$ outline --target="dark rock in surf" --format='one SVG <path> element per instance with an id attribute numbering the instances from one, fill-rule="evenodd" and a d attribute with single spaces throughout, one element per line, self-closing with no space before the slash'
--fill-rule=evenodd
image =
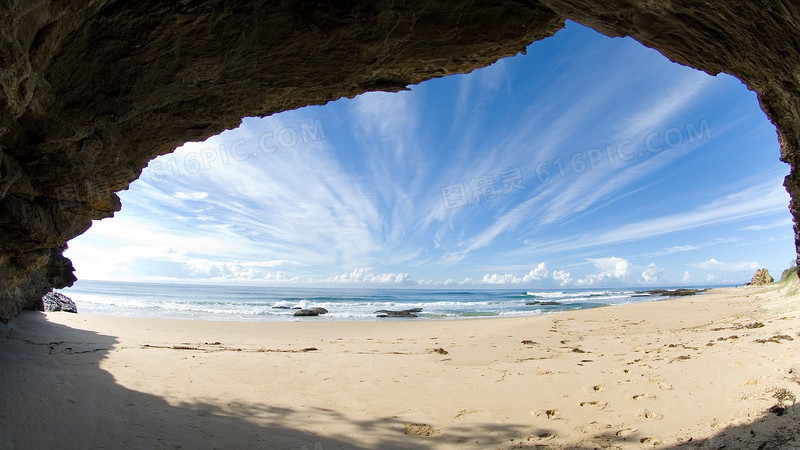
<path id="1" fill-rule="evenodd" d="M 272 309 L 290 309 L 290 307 L 286 306 L 273 306 Z"/>
<path id="2" fill-rule="evenodd" d="M 409 309 L 394 311 L 382 309 L 374 312 L 381 318 L 388 317 L 419 317 L 415 314 L 422 311 L 422 308 L 413 308 Z"/>
<path id="3" fill-rule="evenodd" d="M 704 292 L 708 289 L 690 289 L 683 288 L 674 290 L 657 289 L 645 291 L 639 291 L 635 293 L 640 294 L 645 294 L 665 296 L 673 297 L 684 296 L 688 296 L 695 295 L 702 292 Z"/>
<path id="4" fill-rule="evenodd" d="M 526 305 L 533 305 L 550 306 L 554 306 L 562 304 L 560 302 L 552 301 L 534 301 L 532 302 L 526 302 Z"/>
<path id="5" fill-rule="evenodd" d="M 306 309 L 309 311 L 315 312 L 320 315 L 328 313 L 328 310 L 324 308 L 320 307 L 314 307 Z"/>
<path id="6" fill-rule="evenodd" d="M 313 311 L 309 309 L 300 309 L 294 313 L 294 316 L 302 317 L 307 316 L 317 316 L 320 314 L 317 312 Z"/>

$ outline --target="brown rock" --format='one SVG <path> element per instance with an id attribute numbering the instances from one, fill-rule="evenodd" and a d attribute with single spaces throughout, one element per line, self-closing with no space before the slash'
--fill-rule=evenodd
<path id="1" fill-rule="evenodd" d="M 747 285 L 758 286 L 762 286 L 774 282 L 773 277 L 769 273 L 769 272 L 766 268 L 762 268 L 757 270 L 751 280 L 751 282 L 746 284 Z"/>

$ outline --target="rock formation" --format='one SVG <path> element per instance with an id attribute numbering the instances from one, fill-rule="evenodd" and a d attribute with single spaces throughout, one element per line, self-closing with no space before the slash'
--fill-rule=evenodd
<path id="1" fill-rule="evenodd" d="M 746 284 L 746 286 L 762 286 L 774 282 L 773 277 L 769 273 L 768 269 L 763 268 L 757 270 L 749 283 Z"/>
<path id="2" fill-rule="evenodd" d="M 792 169 L 784 184 L 792 196 L 790 211 L 800 220 L 800 52 L 800 4 L 779 0 L 747 2 L 668 0 L 611 0 L 603 2 L 584 0 L 476 0 L 385 2 L 272 2 L 225 0 L 171 2 L 104 0 L 7 0 L 0 5 L 0 278 L 0 320 L 9 320 L 20 308 L 33 306 L 47 291 L 74 283 L 71 263 L 61 255 L 68 240 L 86 231 L 93 220 L 109 217 L 121 208 L 116 192 L 127 188 L 151 158 L 170 152 L 185 142 L 201 140 L 237 125 L 242 117 L 265 115 L 375 90 L 396 91 L 431 78 L 467 72 L 524 50 L 529 43 L 555 34 L 569 18 L 611 36 L 631 36 L 675 61 L 714 74 L 727 71 L 757 92 L 763 109 L 778 129 L 782 158 Z"/>
<path id="3" fill-rule="evenodd" d="M 77 313 L 77 308 L 74 302 L 68 297 L 62 294 L 54 292 L 49 292 L 42 299 L 42 308 L 44 311 L 53 312 L 60 311 L 73 313 Z"/>

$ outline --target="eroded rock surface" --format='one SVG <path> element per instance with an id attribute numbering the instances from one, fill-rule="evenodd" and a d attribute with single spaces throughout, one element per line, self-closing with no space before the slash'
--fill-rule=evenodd
<path id="1" fill-rule="evenodd" d="M 154 1 L 128 2 L 109 0 L 9 0 L 0 5 L 0 302 L 0 320 L 7 320 L 23 307 L 31 307 L 49 290 L 74 283 L 71 263 L 61 255 L 66 241 L 86 231 L 93 220 L 109 217 L 121 207 L 116 192 L 127 188 L 151 158 L 167 153 L 187 141 L 201 140 L 237 125 L 243 116 L 261 116 L 374 90 L 396 91 L 427 79 L 470 71 L 521 51 L 532 42 L 555 34 L 569 18 L 612 36 L 631 36 L 675 61 L 715 74 L 723 71 L 738 77 L 759 94 L 762 107 L 778 129 L 782 158 L 794 168 L 784 184 L 792 195 L 791 212 L 800 218 L 800 151 L 800 53 L 800 5 L 792 2 L 659 1 L 631 0 L 450 1 L 366 2 Z"/>
<path id="2" fill-rule="evenodd" d="M 769 284 L 774 282 L 774 280 L 767 268 L 757 269 L 750 282 L 745 285 L 760 286 Z"/>

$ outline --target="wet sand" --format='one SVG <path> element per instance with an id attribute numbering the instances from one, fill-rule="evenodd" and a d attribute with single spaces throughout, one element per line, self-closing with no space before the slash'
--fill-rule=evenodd
<path id="1" fill-rule="evenodd" d="M 800 414 L 791 407 L 795 395 L 800 395 L 800 282 L 759 287 L 717 289 L 697 296 L 533 317 L 444 321 L 336 322 L 246 323 L 134 319 L 81 314 L 27 312 L 0 329 L 0 448 L 288 448 L 301 449 L 376 448 L 666 448 L 677 446 L 712 448 L 796 448 L 800 443 Z"/>

